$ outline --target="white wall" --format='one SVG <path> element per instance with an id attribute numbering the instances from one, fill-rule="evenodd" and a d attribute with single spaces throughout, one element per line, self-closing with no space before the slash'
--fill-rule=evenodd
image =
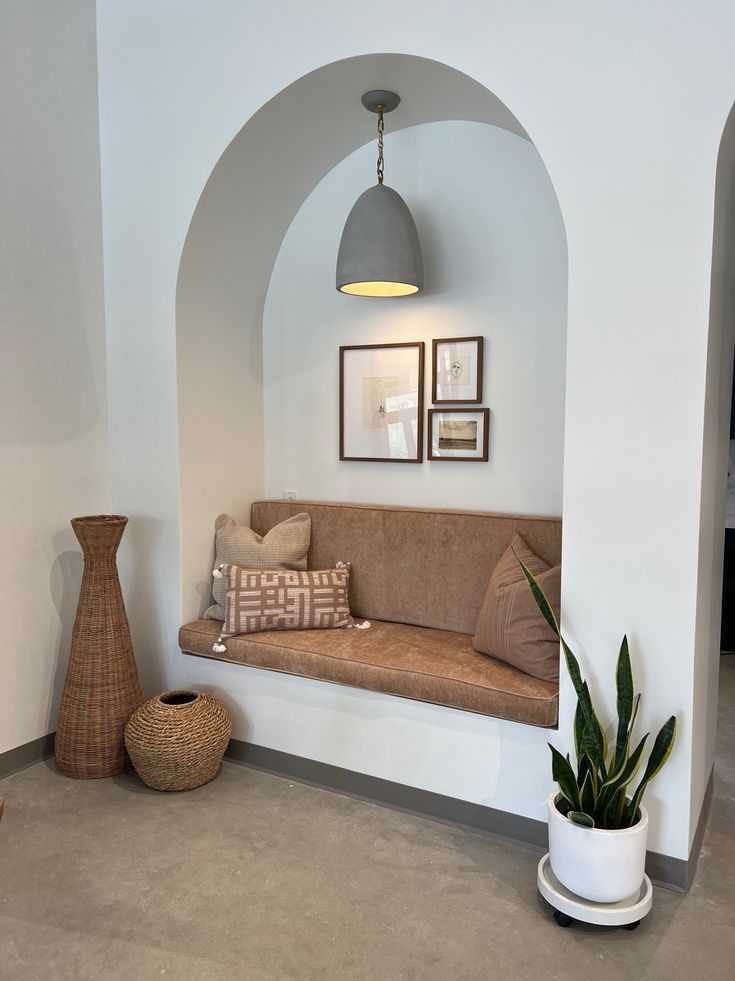
<path id="1" fill-rule="evenodd" d="M 697 608 L 697 640 L 693 670 L 694 715 L 705 721 L 694 730 L 691 804 L 692 834 L 711 771 L 717 727 L 725 514 L 727 510 L 727 481 L 730 450 L 731 395 L 735 336 L 735 106 L 731 111 L 723 134 L 717 164 L 711 281 L 710 326 L 707 355 L 705 413 L 702 447 L 702 504 L 699 547 L 699 574 Z"/>
<path id="2" fill-rule="evenodd" d="M 224 698 L 232 715 L 234 737 L 311 759 L 504 810 L 545 821 L 545 803 L 549 788 L 547 739 L 556 737 L 556 732 L 438 706 L 223 662 L 203 663 L 201 658 L 180 657 L 175 684 L 205 686 Z"/>
<path id="3" fill-rule="evenodd" d="M 3 4 L 0 16 L 0 272 L 0 441 L 2 452 L 0 492 L 0 593 L 3 598 L 3 642 L 0 648 L 0 753 L 53 731 L 81 578 L 82 554 L 68 521 L 72 516 L 109 511 L 105 425 L 105 359 L 98 128 L 95 5 L 92 0 L 61 4 L 48 0 L 12 0 Z"/>
<path id="4" fill-rule="evenodd" d="M 393 133 L 386 138 L 386 183 L 403 194 L 417 221 L 426 268 L 426 291 L 417 297 L 390 302 L 343 296 L 334 289 L 335 257 L 345 219 L 360 192 L 374 182 L 375 146 L 372 142 L 347 157 L 320 182 L 291 222 L 273 270 L 263 315 L 265 419 L 265 494 L 279 498 L 286 487 L 298 489 L 303 499 L 352 501 L 458 507 L 547 515 L 561 515 L 567 274 L 565 235 L 556 197 L 536 148 L 526 140 L 497 127 L 466 121 L 428 123 Z M 426 343 L 425 405 L 431 405 L 431 338 L 483 334 L 484 338 L 484 401 L 491 409 L 490 461 L 485 464 L 433 462 L 402 466 L 339 461 L 338 349 L 340 345 L 420 340 Z M 364 129 L 368 135 L 374 126 L 369 116 Z"/>
<path id="5" fill-rule="evenodd" d="M 452 11 L 462 30 L 447 31 L 443 9 L 413 0 L 376 0 L 367 19 L 363 10 L 331 0 L 268 5 L 221 0 L 214 4 L 100 0 L 101 115 L 107 323 L 110 337 L 113 507 L 152 521 L 157 575 L 149 580 L 155 598 L 143 606 L 147 652 L 173 681 L 195 676 L 221 690 L 241 719 L 249 706 L 245 680 L 234 682 L 229 671 L 175 655 L 175 626 L 180 608 L 180 543 L 177 513 L 175 294 L 179 259 L 198 197 L 227 143 L 260 106 L 303 75 L 339 59 L 390 48 L 451 64 L 494 91 L 521 121 L 541 154 L 559 198 L 567 232 L 569 263 L 564 484 L 564 626 L 588 664 L 592 686 L 608 693 L 621 632 L 630 631 L 638 683 L 647 693 L 640 722 L 651 727 L 673 710 L 682 720 L 677 750 L 647 797 L 652 817 L 651 848 L 686 858 L 692 829 L 693 731 L 706 722 L 693 696 L 697 606 L 698 577 L 712 556 L 699 554 L 704 419 L 715 161 L 735 82 L 731 43 L 735 28 L 735 9 L 711 0 L 695 6 L 632 2 L 603 6 L 572 0 L 560 5 L 457 2 Z M 275 746 L 294 701 L 293 681 L 258 676 Z M 303 746 L 331 735 L 324 754 L 342 754 L 342 715 L 319 711 L 301 713 Z M 435 789 L 454 784 L 450 752 L 430 768 Z M 518 763 L 512 732 L 492 744 L 499 765 Z M 544 790 L 551 779 L 537 749 L 529 767 Z M 367 737 L 355 752 L 367 771 L 379 762 Z M 523 806 L 501 786 L 488 802 L 509 809 Z M 217 376 L 211 372 L 201 379 L 202 389 L 217 393 Z M 272 199 L 275 222 L 282 220 L 277 194 Z M 565 694 L 561 713 L 567 722 L 571 703 Z M 307 144 L 297 141 L 289 148 L 295 157 Z M 355 105 L 364 86 L 356 75 Z M 248 337 L 260 325 L 242 323 Z M 412 775 L 410 754 L 401 772 Z M 307 118 L 320 119 L 318 103 Z"/>

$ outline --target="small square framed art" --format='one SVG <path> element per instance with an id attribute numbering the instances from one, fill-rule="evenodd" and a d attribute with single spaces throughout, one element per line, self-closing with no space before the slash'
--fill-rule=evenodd
<path id="1" fill-rule="evenodd" d="M 428 459 L 433 461 L 446 460 L 486 462 L 489 458 L 489 409 L 484 408 L 476 409 L 429 409 L 428 430 Z"/>
<path id="2" fill-rule="evenodd" d="M 437 404 L 478 404 L 482 402 L 483 373 L 483 336 L 447 338 L 434 339 L 432 343 L 432 403 Z"/>

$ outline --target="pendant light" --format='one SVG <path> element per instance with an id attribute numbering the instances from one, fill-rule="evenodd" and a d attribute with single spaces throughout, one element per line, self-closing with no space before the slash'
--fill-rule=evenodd
<path id="1" fill-rule="evenodd" d="M 392 297 L 416 294 L 423 288 L 423 264 L 420 244 L 414 220 L 406 204 L 397 192 L 383 183 L 384 158 L 383 151 L 384 114 L 395 109 L 400 102 L 400 97 L 395 93 L 384 90 L 375 90 L 363 94 L 362 102 L 366 109 L 378 115 L 378 135 L 377 184 L 364 192 L 355 203 L 345 223 L 338 254 L 336 276 L 336 289 L 346 294 L 375 297 Z"/>

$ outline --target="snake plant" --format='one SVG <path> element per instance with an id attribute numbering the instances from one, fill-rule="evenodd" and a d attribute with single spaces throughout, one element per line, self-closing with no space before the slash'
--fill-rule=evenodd
<path id="1" fill-rule="evenodd" d="M 519 558 L 520 564 L 538 607 L 551 628 L 560 639 L 568 670 L 578 698 L 574 719 L 574 741 L 577 763 L 576 772 L 568 753 L 565 757 L 549 743 L 552 756 L 552 774 L 563 796 L 557 805 L 570 821 L 587 828 L 616 829 L 628 828 L 638 822 L 640 803 L 647 785 L 664 766 L 672 750 L 676 733 L 676 716 L 670 716 L 656 737 L 643 774 L 632 796 L 628 796 L 628 787 L 639 772 L 649 733 L 632 749 L 632 734 L 640 701 L 640 693 L 635 695 L 627 637 L 623 637 L 616 668 L 618 722 L 615 741 L 609 752 L 606 734 L 594 710 L 587 682 L 582 679 L 578 662 L 561 633 L 555 615 L 547 598 L 531 572 Z"/>

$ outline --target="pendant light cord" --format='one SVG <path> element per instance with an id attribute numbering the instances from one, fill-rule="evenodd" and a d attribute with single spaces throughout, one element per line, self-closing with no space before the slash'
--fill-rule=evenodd
<path id="1" fill-rule="evenodd" d="M 384 145 L 383 141 L 384 127 L 383 106 L 378 106 L 378 122 L 377 126 L 378 142 L 377 176 L 379 185 L 383 185 L 384 171 Z"/>

